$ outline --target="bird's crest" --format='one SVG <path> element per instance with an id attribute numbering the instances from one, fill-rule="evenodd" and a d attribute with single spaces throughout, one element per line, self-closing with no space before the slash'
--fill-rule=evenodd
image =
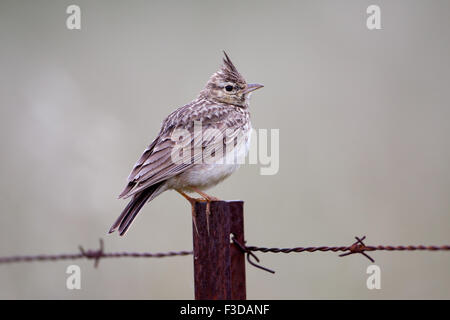
<path id="1" fill-rule="evenodd" d="M 217 73 L 220 75 L 227 81 L 238 83 L 242 82 L 245 83 L 245 79 L 242 76 L 238 71 L 225 51 L 223 51 L 225 57 L 223 59 L 223 64 L 219 72 Z"/>

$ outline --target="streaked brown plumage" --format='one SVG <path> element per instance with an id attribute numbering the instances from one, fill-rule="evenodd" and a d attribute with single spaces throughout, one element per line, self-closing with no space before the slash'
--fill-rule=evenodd
<path id="1" fill-rule="evenodd" d="M 200 194 L 206 203 L 217 199 L 202 192 L 220 182 L 231 174 L 239 167 L 238 163 L 231 161 L 226 157 L 235 157 L 234 152 L 243 157 L 247 153 L 251 131 L 250 116 L 248 109 L 250 93 L 263 86 L 258 84 L 248 84 L 235 67 L 225 52 L 223 66 L 210 78 L 205 87 L 194 101 L 175 110 L 163 121 L 159 134 L 147 148 L 135 165 L 128 178 L 127 185 L 118 198 L 132 198 L 111 228 L 109 232 L 114 232 L 117 228 L 121 236 L 125 234 L 138 213 L 145 203 L 150 201 L 163 192 L 170 189 L 176 190 L 193 204 L 200 199 L 190 198 L 185 192 L 195 192 Z M 222 147 L 223 153 L 222 162 L 204 163 L 205 154 L 213 154 Z M 180 145 L 184 145 L 191 152 L 181 153 L 180 157 L 184 161 L 173 161 L 173 157 Z M 203 129 L 199 132 L 194 126 L 200 122 Z M 174 135 L 180 130 L 185 130 L 186 134 L 179 136 Z M 215 129 L 212 133 L 208 135 L 208 129 Z M 193 218 L 195 223 L 194 211 Z"/>

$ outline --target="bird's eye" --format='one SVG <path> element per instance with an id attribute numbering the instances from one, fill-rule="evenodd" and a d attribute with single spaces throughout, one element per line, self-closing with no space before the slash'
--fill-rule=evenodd
<path id="1" fill-rule="evenodd" d="M 225 85 L 225 90 L 229 92 L 231 92 L 233 90 L 233 86 L 231 85 L 227 85 L 226 87 Z"/>

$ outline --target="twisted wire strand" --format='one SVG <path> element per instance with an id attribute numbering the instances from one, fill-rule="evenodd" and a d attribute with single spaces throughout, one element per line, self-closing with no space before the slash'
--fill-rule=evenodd
<path id="1" fill-rule="evenodd" d="M 25 262 L 40 261 L 47 261 L 70 260 L 84 259 L 107 258 L 160 258 L 177 256 L 181 256 L 192 255 L 193 251 L 183 251 L 175 252 L 173 251 L 161 253 L 137 252 L 119 252 L 103 253 L 99 255 L 93 251 L 91 252 L 89 251 L 84 254 L 83 253 L 71 254 L 61 254 L 49 255 L 45 254 L 39 255 L 25 255 L 5 257 L 0 257 L 0 264 L 13 263 Z"/>
<path id="2" fill-rule="evenodd" d="M 338 252 L 353 251 L 352 246 L 334 246 L 330 247 L 326 246 L 314 247 L 305 247 L 283 248 L 273 248 L 250 246 L 246 246 L 247 250 L 252 251 L 257 251 L 265 253 L 289 253 L 314 252 L 318 251 L 327 252 L 327 251 Z M 376 246 L 365 246 L 360 248 L 360 250 L 365 251 L 441 251 L 450 250 L 450 245 L 435 246 L 413 245 L 404 246 L 400 245 L 396 246 L 387 246 L 380 245 Z"/>

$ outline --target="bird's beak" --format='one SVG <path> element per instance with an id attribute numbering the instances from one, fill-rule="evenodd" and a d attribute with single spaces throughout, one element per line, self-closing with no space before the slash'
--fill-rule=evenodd
<path id="1" fill-rule="evenodd" d="M 264 87 L 262 84 L 247 84 L 247 86 L 244 92 L 246 94 L 261 88 Z"/>

